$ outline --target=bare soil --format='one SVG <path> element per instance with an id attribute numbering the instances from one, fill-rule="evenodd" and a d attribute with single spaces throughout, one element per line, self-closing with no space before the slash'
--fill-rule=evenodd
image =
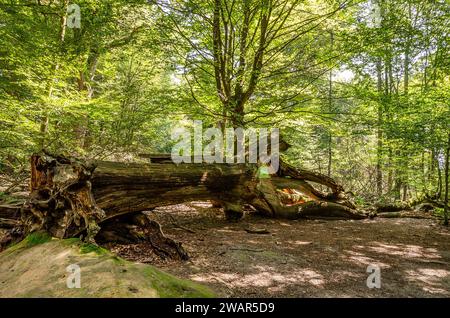
<path id="1" fill-rule="evenodd" d="M 226 222 L 220 209 L 214 208 L 207 202 L 191 202 L 191 203 L 160 208 L 148 213 L 161 224 L 166 235 L 181 242 L 192 258 L 186 262 L 172 262 L 159 259 L 146 244 L 126 245 L 109 245 L 108 247 L 123 257 L 135 261 L 154 264 L 160 268 L 181 278 L 189 279 L 207 285 L 223 297 L 450 297 L 450 231 L 433 220 L 403 218 L 399 219 L 347 220 L 283 220 L 263 218 L 248 212 L 241 221 L 234 223 Z M 381 288 L 368 288 L 366 282 L 369 275 L 367 269 L 369 265 L 378 265 L 381 270 Z M 252 232 L 270 232 L 267 234 L 253 234 Z"/>

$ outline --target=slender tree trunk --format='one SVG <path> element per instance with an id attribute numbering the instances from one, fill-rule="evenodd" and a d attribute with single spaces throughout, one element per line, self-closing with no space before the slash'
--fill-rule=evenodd
<path id="1" fill-rule="evenodd" d="M 377 195 L 382 197 L 382 163 L 383 141 L 383 128 L 382 130 L 383 122 L 383 101 L 382 92 L 383 94 L 382 85 L 383 85 L 382 80 L 382 65 L 381 58 L 378 58 L 377 63 L 377 85 L 379 97 L 378 108 L 377 131 L 377 156 L 376 177 Z"/>
<path id="2" fill-rule="evenodd" d="M 393 188 L 393 167 L 392 169 L 393 163 L 392 165 L 393 158 L 392 160 L 393 153 L 391 148 L 389 145 L 388 154 L 388 169 L 387 192 L 390 194 Z"/>
<path id="3" fill-rule="evenodd" d="M 448 215 L 449 191 L 449 176 L 450 146 L 450 133 L 448 133 L 448 139 L 445 160 L 445 186 L 444 207 L 444 223 L 447 227 L 448 225 Z"/>
<path id="4" fill-rule="evenodd" d="M 410 49 L 411 43 L 410 45 L 409 27 L 408 29 L 408 33 L 405 40 L 405 49 L 404 72 L 404 96 L 406 101 L 406 105 L 409 106 L 409 79 L 410 57 Z M 406 171 L 402 171 L 403 196 L 402 200 L 405 201 L 407 200 L 408 183 L 408 172 L 406 164 L 404 170 Z M 409 157 L 409 153 L 407 151 L 403 150 L 401 153 L 402 162 L 404 157 Z M 411 8 L 411 4 L 408 2 L 409 10 L 409 21 L 411 20 L 412 16 Z"/>
<path id="5" fill-rule="evenodd" d="M 438 161 L 436 165 L 437 166 L 438 178 L 438 183 L 436 193 L 436 198 L 438 201 L 441 197 L 442 195 L 442 172 L 440 167 Z"/>
<path id="6" fill-rule="evenodd" d="M 435 175 L 435 156 L 436 154 L 435 147 L 432 147 L 430 155 L 430 159 L 429 166 L 430 164 L 429 171 L 429 178 L 428 180 L 431 185 L 434 183 Z M 434 128 L 432 125 L 432 130 L 434 130 Z"/>
<path id="7" fill-rule="evenodd" d="M 331 176 L 332 164 L 332 134 L 330 128 L 328 131 L 328 142 L 327 157 L 328 155 L 327 174 L 329 178 Z M 329 90 L 328 94 L 329 99 L 328 108 L 330 114 L 333 110 L 333 96 L 332 75 L 333 77 L 332 69 L 330 69 L 329 80 Z M 331 30 L 330 35 L 331 50 L 333 50 L 334 42 L 334 35 L 332 31 Z"/>
<path id="8" fill-rule="evenodd" d="M 403 192 L 402 201 L 407 201 L 408 195 L 408 184 L 404 183 L 403 184 Z"/>
<path id="9" fill-rule="evenodd" d="M 425 195 L 427 192 L 427 174 L 425 161 L 425 157 L 426 151 L 422 151 L 421 156 L 421 162 L 422 180 L 423 186 L 422 191 Z"/>

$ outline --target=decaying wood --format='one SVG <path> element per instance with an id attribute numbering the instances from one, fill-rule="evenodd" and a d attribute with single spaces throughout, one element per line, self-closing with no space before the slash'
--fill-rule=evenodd
<path id="1" fill-rule="evenodd" d="M 278 174 L 259 178 L 257 173 L 258 164 L 181 164 L 167 163 L 166 157 L 158 157 L 157 163 L 125 163 L 101 161 L 91 162 L 47 154 L 36 154 L 31 157 L 31 192 L 27 208 L 22 210 L 21 219 L 25 233 L 43 229 L 56 237 L 63 238 L 84 235 L 88 241 L 96 237 L 104 239 L 119 240 L 136 239 L 136 233 L 131 232 L 141 221 L 141 228 L 152 223 L 148 218 L 140 219 L 141 212 L 151 210 L 159 206 L 171 205 L 196 200 L 210 200 L 222 206 L 228 219 L 239 219 L 242 215 L 244 206 L 250 206 L 265 216 L 286 218 L 317 217 L 363 218 L 368 216 L 356 209 L 354 205 L 346 196 L 341 186 L 327 176 L 295 168 L 282 162 Z M 281 195 L 283 189 L 295 191 L 306 199 L 284 204 Z M 329 192 L 322 192 L 313 187 L 308 181 L 320 184 L 328 188 Z M 123 224 L 122 229 L 113 231 L 110 224 Z M 161 239 L 158 244 L 174 245 Z"/>
<path id="2" fill-rule="evenodd" d="M 428 203 L 435 207 L 440 208 L 444 208 L 444 206 L 445 206 L 443 201 L 440 201 L 432 198 L 428 196 L 423 199 L 423 203 Z M 450 208 L 450 205 L 447 206 Z"/>
<path id="3" fill-rule="evenodd" d="M 29 210 L 22 214 L 22 220 L 26 233 L 44 229 L 54 237 L 63 238 L 76 236 L 86 230 L 88 241 L 93 240 L 99 229 L 98 223 L 106 217 L 105 213 L 97 204 L 92 193 L 92 174 L 96 166 L 90 163 L 86 163 L 73 159 L 69 159 L 61 156 L 53 157 L 46 155 L 32 155 L 31 160 L 31 170 Z"/>
<path id="4" fill-rule="evenodd" d="M 279 175 L 285 176 L 289 176 L 298 180 L 309 181 L 324 185 L 328 187 L 332 190 L 332 196 L 338 197 L 344 190 L 342 186 L 338 184 L 331 178 L 325 175 L 306 170 L 302 169 L 295 168 L 287 163 L 281 161 L 280 164 Z M 325 195 L 317 190 L 313 190 L 319 197 Z"/>
<path id="5" fill-rule="evenodd" d="M 376 211 L 377 213 L 386 212 L 396 212 L 406 210 L 410 210 L 412 209 L 410 205 L 405 202 L 400 202 L 402 203 L 391 204 L 387 204 L 377 205 L 376 207 Z"/>
<path id="6" fill-rule="evenodd" d="M 307 202 L 298 206 L 298 212 L 299 216 L 308 218 L 323 217 L 328 217 L 336 219 L 363 219 L 368 217 L 367 214 L 340 204 L 330 202 L 310 201 L 312 202 Z"/>

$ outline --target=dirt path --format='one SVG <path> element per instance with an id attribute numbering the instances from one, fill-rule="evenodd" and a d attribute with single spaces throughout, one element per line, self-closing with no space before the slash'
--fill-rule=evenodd
<path id="1" fill-rule="evenodd" d="M 170 263 L 159 260 L 143 245 L 112 247 L 116 252 L 130 259 L 154 264 L 176 276 L 200 282 L 209 286 L 225 297 L 450 297 L 450 231 L 430 220 L 406 219 L 382 219 L 355 221 L 303 220 L 291 221 L 266 219 L 250 214 L 238 223 L 228 223 L 223 218 L 222 213 L 205 202 L 193 202 L 189 204 L 160 208 L 150 213 L 161 224 L 166 234 L 175 239 L 181 241 L 191 256 L 191 261 L 184 263 Z M 369 275 L 366 271 L 369 264 L 381 267 L 381 289 L 369 289 L 365 282 Z M 245 229 L 266 229 L 270 234 L 250 234 Z"/>

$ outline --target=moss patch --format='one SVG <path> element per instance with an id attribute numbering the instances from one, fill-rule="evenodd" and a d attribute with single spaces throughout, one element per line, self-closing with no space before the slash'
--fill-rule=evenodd
<path id="1" fill-rule="evenodd" d="M 44 232 L 37 232 L 29 234 L 25 239 L 24 239 L 20 242 L 16 244 L 11 245 L 5 252 L 11 252 L 15 251 L 19 249 L 28 248 L 41 244 L 48 242 L 52 240 L 52 237 L 48 234 Z"/>
<path id="2" fill-rule="evenodd" d="M 79 248 L 80 248 L 80 253 L 83 254 L 94 253 L 98 255 L 104 255 L 109 253 L 108 250 L 94 244 L 88 243 L 82 243 Z"/>
<path id="3" fill-rule="evenodd" d="M 69 239 L 65 239 L 61 240 L 61 244 L 69 246 L 72 245 L 76 244 L 81 243 L 80 239 L 78 238 L 67 238 Z"/>
<path id="4" fill-rule="evenodd" d="M 160 297 L 167 298 L 183 297 L 184 298 L 194 298 L 198 297 L 209 298 L 215 297 L 214 293 L 209 289 L 205 287 L 193 282 L 180 279 L 167 273 L 161 271 L 149 265 L 143 272 L 150 278 L 153 283 L 153 287 L 157 290 Z"/>

